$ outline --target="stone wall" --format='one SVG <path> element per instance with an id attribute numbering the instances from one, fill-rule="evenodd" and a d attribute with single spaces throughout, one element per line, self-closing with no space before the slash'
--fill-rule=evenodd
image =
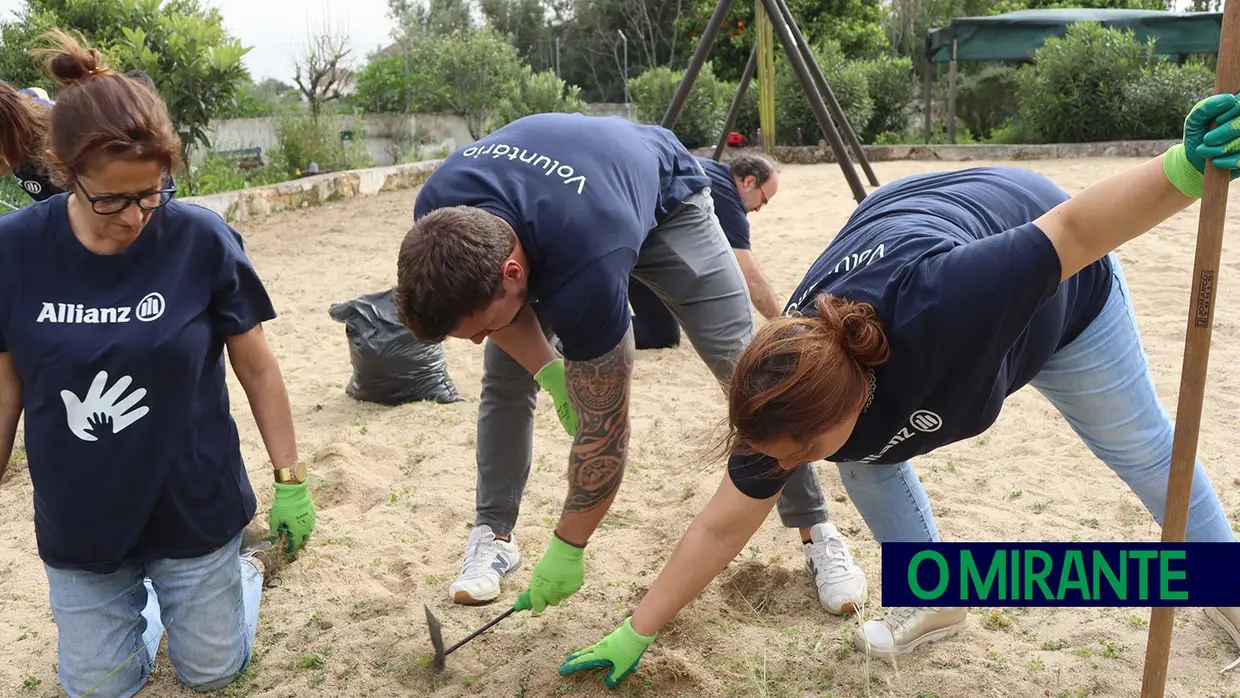
<path id="1" fill-rule="evenodd" d="M 474 140 L 464 119 L 453 114 L 369 114 L 362 116 L 335 116 L 337 132 L 349 130 L 360 132 L 368 152 L 375 162 L 381 165 L 395 164 L 412 152 L 421 152 L 430 157 L 438 157 Z M 280 121 L 276 116 L 225 120 L 213 123 L 209 130 L 213 150 L 220 151 L 261 148 L 265 157 L 277 146 Z M 200 161 L 204 154 L 196 151 L 194 161 Z"/>
<path id="2" fill-rule="evenodd" d="M 888 146 L 866 145 L 861 148 L 870 162 L 904 160 L 975 161 L 1019 161 L 1062 158 L 1091 157 L 1155 157 L 1179 141 L 1162 141 L 1118 141 L 1112 142 L 1023 145 L 978 144 L 962 145 L 900 145 Z M 837 162 L 834 151 L 826 145 L 813 146 L 776 146 L 774 153 L 775 160 L 787 164 L 813 164 Z M 721 159 L 726 160 L 742 152 L 761 152 L 756 148 L 726 148 Z M 693 153 L 709 157 L 715 152 L 712 147 L 695 149 Z M 855 162 L 854 154 L 850 152 L 850 158 Z"/>
<path id="3" fill-rule="evenodd" d="M 398 114 L 334 115 L 337 131 L 353 130 L 360 132 L 369 153 L 378 165 L 393 165 L 411 156 L 438 157 L 474 141 L 465 119 L 455 114 L 442 113 L 438 114 Z M 266 154 L 278 145 L 279 120 L 276 116 L 219 120 L 212 123 L 208 130 L 213 150 L 220 151 L 261 148 Z M 593 103 L 587 105 L 586 114 L 601 116 L 618 116 L 631 120 L 635 120 L 633 104 L 615 103 Z M 203 153 L 195 152 L 195 162 L 202 160 Z"/>
<path id="4" fill-rule="evenodd" d="M 184 200 L 212 209 L 231 223 L 330 202 L 420 186 L 440 164 L 442 159 L 410 164 L 333 173 L 307 177 L 277 184 L 196 197 L 188 197 Z"/>
<path id="5" fill-rule="evenodd" d="M 231 223 L 324 203 L 420 186 L 443 160 L 431 160 L 417 163 L 318 175 L 272 185 L 185 199 L 216 211 Z M 1021 161 L 1058 158 L 1093 157 L 1154 157 L 1173 145 L 1176 141 L 1122 141 L 1104 143 L 1030 145 L 942 145 L 862 146 L 870 162 L 899 160 L 982 161 Z M 835 163 L 834 153 L 827 147 L 776 147 L 775 156 L 779 162 L 794 164 Z M 729 148 L 724 151 L 725 161 L 739 153 L 751 150 Z M 694 151 L 705 156 L 713 155 L 713 147 Z"/>

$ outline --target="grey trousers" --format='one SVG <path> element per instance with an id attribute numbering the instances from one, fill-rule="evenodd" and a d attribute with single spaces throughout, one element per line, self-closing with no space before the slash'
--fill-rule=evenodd
<path id="1" fill-rule="evenodd" d="M 722 385 L 727 386 L 735 360 L 755 332 L 747 286 L 735 257 L 716 218 L 708 188 L 691 196 L 646 238 L 632 274 L 660 296 L 684 330 L 692 346 Z M 476 525 L 489 525 L 497 535 L 508 536 L 515 526 L 530 470 L 533 446 L 533 426 L 538 387 L 531 375 L 495 344 L 487 340 L 484 350 L 484 366 L 477 426 Z M 808 527 L 827 520 L 827 508 L 813 463 L 802 464 L 786 485 L 776 506 L 783 524 L 790 528 Z"/>

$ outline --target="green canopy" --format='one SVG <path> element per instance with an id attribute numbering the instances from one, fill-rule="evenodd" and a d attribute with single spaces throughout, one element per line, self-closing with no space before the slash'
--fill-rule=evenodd
<path id="1" fill-rule="evenodd" d="M 957 42 L 957 61 L 1028 61 L 1048 37 L 1065 35 L 1068 26 L 1079 21 L 1092 21 L 1109 27 L 1131 29 L 1139 41 L 1155 40 L 1155 54 L 1174 55 L 1218 52 L 1222 12 L 1177 12 L 1105 9 L 1049 9 L 1017 11 L 993 16 L 956 18 L 946 27 L 933 30 L 927 34 L 927 54 L 934 63 L 950 62 L 953 39 Z"/>

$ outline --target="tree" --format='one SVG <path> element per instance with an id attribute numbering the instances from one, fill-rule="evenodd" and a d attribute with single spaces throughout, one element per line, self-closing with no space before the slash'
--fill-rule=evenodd
<path id="1" fill-rule="evenodd" d="M 557 37 L 562 35 L 564 1 L 558 4 L 562 7 L 554 6 L 546 0 L 480 0 L 480 9 L 488 25 L 506 38 L 517 50 L 522 59 L 535 71 L 556 70 L 555 46 Z"/>
<path id="2" fill-rule="evenodd" d="M 524 68 L 515 48 L 489 28 L 475 31 L 462 31 L 434 40 L 434 61 L 426 61 L 435 75 L 441 76 L 445 106 L 451 111 L 463 117 L 473 137 L 481 139 L 492 116 L 505 100 L 512 96 L 518 88 Z"/>
<path id="3" fill-rule="evenodd" d="M 788 0 L 787 5 L 810 46 L 819 46 L 827 40 L 841 47 L 846 58 L 869 58 L 889 48 L 889 41 L 883 27 L 881 3 L 870 0 Z M 755 42 L 753 26 L 754 6 L 750 3 L 735 3 L 719 33 L 711 58 L 720 78 L 732 81 L 739 80 Z M 682 27 L 695 44 L 716 5 L 716 0 L 696 0 L 694 9 L 686 14 Z M 781 44 L 776 47 L 777 54 L 785 52 Z"/>
<path id="4" fill-rule="evenodd" d="M 357 74 L 355 91 L 351 98 L 352 104 L 365 112 L 374 113 L 404 113 L 412 107 L 409 66 L 404 55 L 391 55 L 374 58 Z"/>
<path id="5" fill-rule="evenodd" d="M 281 112 L 286 112 L 302 106 L 302 94 L 297 88 L 272 78 L 267 78 L 259 83 L 247 82 L 240 86 L 235 97 L 234 117 L 239 118 L 265 117 Z"/>
<path id="6" fill-rule="evenodd" d="M 39 86 L 51 92 L 55 89 L 55 83 L 43 69 L 42 60 L 30 54 L 30 49 L 37 46 L 41 37 L 48 29 L 57 28 L 78 33 L 93 46 L 102 50 L 120 38 L 122 23 L 118 20 L 126 14 L 122 0 L 25 0 L 22 8 L 16 12 L 16 20 L 0 23 L 0 78 L 20 87 Z"/>
<path id="7" fill-rule="evenodd" d="M 203 6 L 200 0 L 26 0 L 15 21 L 0 25 L 0 69 L 5 79 L 23 86 L 41 86 L 53 93 L 55 85 L 28 51 L 39 46 L 39 36 L 52 27 L 78 33 L 92 46 L 104 52 L 114 67 L 124 71 L 142 69 L 152 78 L 167 106 L 182 143 L 185 158 L 194 147 L 208 147 L 208 125 L 213 119 L 233 113 L 237 88 L 249 79 L 241 58 L 249 51 L 225 31 L 219 10 Z"/>
<path id="8" fill-rule="evenodd" d="M 249 50 L 226 33 L 219 13 L 214 9 L 203 10 L 197 0 L 173 0 L 162 7 L 161 0 L 121 0 L 124 12 L 121 38 L 111 49 L 110 54 L 117 67 L 125 70 L 142 69 L 153 79 L 168 109 L 182 142 L 183 161 L 188 164 L 190 153 L 196 148 L 210 148 L 209 127 L 212 120 L 231 111 L 238 88 L 250 79 L 242 60 Z"/>
<path id="9" fill-rule="evenodd" d="M 294 82 L 307 100 L 312 116 L 318 118 L 325 103 L 342 98 L 343 90 L 354 80 L 354 73 L 349 64 L 353 50 L 347 47 L 348 39 L 344 34 L 333 33 L 329 28 L 322 33 L 311 37 L 306 51 L 295 64 Z"/>
<path id="10" fill-rule="evenodd" d="M 402 43 L 414 42 L 425 36 L 450 34 L 460 30 L 469 30 L 475 27 L 470 0 L 389 0 L 389 16 L 396 24 L 393 35 L 397 42 Z"/>

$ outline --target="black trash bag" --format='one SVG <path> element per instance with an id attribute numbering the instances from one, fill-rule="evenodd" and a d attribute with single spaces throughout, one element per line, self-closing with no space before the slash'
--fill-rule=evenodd
<path id="1" fill-rule="evenodd" d="M 394 303 L 392 289 L 363 295 L 353 300 L 333 305 L 328 312 L 334 320 L 345 324 L 353 371 L 345 392 L 354 399 L 388 405 L 396 405 L 419 401 L 434 401 L 441 404 L 463 401 L 447 372 L 445 357 L 441 346 L 424 344 L 418 341 L 400 321 Z"/>

